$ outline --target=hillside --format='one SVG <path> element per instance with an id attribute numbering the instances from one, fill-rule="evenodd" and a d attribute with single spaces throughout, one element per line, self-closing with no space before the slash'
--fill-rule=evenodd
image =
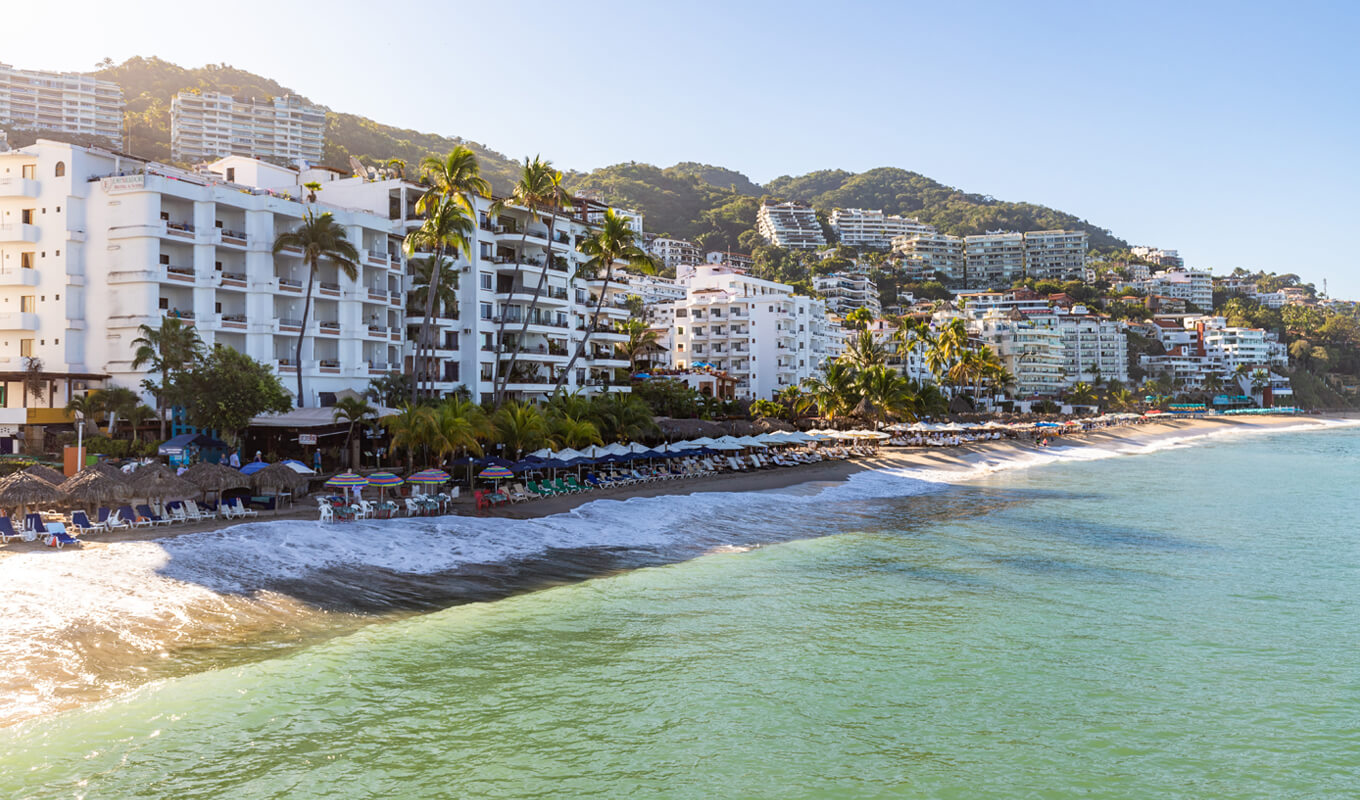
<path id="1" fill-rule="evenodd" d="M 762 187 L 740 172 L 709 164 L 684 162 L 665 168 L 639 163 L 618 164 L 583 173 L 569 173 L 568 187 L 644 213 L 648 231 L 689 239 L 706 249 L 755 249 L 754 221 L 761 197 L 804 201 L 825 213 L 836 207 L 882 208 L 888 213 L 913 215 L 949 233 L 964 235 L 992 230 L 1082 229 L 1090 232 L 1092 249 L 1109 250 L 1128 246 L 1110 232 L 1073 215 L 1037 204 L 999 201 L 985 195 L 967 193 L 907 170 L 885 167 L 856 174 L 841 170 L 823 170 L 800 176 L 782 176 Z M 189 69 L 155 58 L 134 57 L 119 65 L 107 63 L 93 75 L 120 83 L 127 99 L 127 152 L 147 158 L 169 161 L 169 112 L 171 98 L 181 90 L 219 91 L 239 96 L 270 97 L 294 92 L 275 81 L 222 63 Z M 360 116 L 328 110 L 324 162 L 344 169 L 352 155 L 369 164 L 383 164 L 397 158 L 413 168 L 424 155 L 445 153 L 460 143 L 475 150 L 483 171 L 499 195 L 507 192 L 518 173 L 518 163 L 482 144 L 453 137 L 393 127 Z M 22 145 L 27 137 L 21 134 L 12 143 Z"/>
<path id="2" fill-rule="evenodd" d="M 170 104 L 172 96 L 185 89 L 222 92 L 243 97 L 272 97 L 296 92 L 270 79 L 223 64 L 188 69 L 157 58 L 134 57 L 119 65 L 109 65 L 91 74 L 120 84 L 127 102 L 125 150 L 137 156 L 164 161 L 170 160 Z M 425 154 L 445 153 L 460 143 L 468 146 L 478 153 L 484 173 L 497 192 L 507 190 L 519 169 L 514 161 L 478 143 L 379 124 L 367 118 L 328 110 L 324 163 L 346 169 L 351 154 L 370 164 L 386 163 L 389 159 L 401 159 L 413 167 Z"/>

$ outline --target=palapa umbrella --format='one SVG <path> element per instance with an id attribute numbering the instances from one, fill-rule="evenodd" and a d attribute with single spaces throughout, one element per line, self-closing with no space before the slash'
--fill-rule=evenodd
<path id="1" fill-rule="evenodd" d="M 149 500 L 160 500 L 170 498 L 186 498 L 199 494 L 201 490 L 194 484 L 176 475 L 171 470 L 154 471 L 144 475 L 135 475 L 131 487 L 131 492 L 134 496 L 147 498 Z"/>
<path id="2" fill-rule="evenodd" d="M 253 471 L 250 475 L 250 480 L 254 489 L 261 492 L 283 490 L 294 492 L 308 485 L 308 480 L 306 476 L 299 473 L 286 464 L 280 462 L 268 465 L 264 468 Z"/>
<path id="3" fill-rule="evenodd" d="M 194 485 L 204 492 L 216 492 L 220 501 L 222 492 L 229 489 L 246 488 L 251 484 L 248 476 L 242 475 L 240 471 L 224 465 L 206 462 L 201 462 L 189 467 L 180 477 Z"/>
<path id="4" fill-rule="evenodd" d="M 35 475 L 24 472 L 17 472 L 0 481 L 0 508 L 17 507 L 19 518 L 23 519 L 28 506 L 61 502 L 67 497 L 58 487 Z"/>
<path id="5" fill-rule="evenodd" d="M 176 472 L 158 462 L 154 462 L 140 466 L 127 477 L 132 488 L 134 496 L 148 496 L 140 490 L 145 485 L 150 486 L 156 481 L 167 476 L 178 477 Z"/>
<path id="6" fill-rule="evenodd" d="M 87 511 L 92 512 L 98 505 L 129 499 L 132 490 L 128 484 L 112 477 L 102 470 L 87 467 L 62 483 L 58 488 L 68 496 L 70 502 L 84 506 Z"/>
<path id="7" fill-rule="evenodd" d="M 107 476 L 124 483 L 130 483 L 130 476 L 111 464 L 102 461 L 86 468 L 99 471 Z"/>
<path id="8" fill-rule="evenodd" d="M 35 475 L 54 485 L 59 485 L 66 480 L 66 476 L 60 472 L 56 470 L 41 464 L 35 464 L 23 470 L 25 473 Z"/>

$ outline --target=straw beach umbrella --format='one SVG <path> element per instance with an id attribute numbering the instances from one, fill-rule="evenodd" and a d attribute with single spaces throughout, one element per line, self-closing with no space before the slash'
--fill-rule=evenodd
<path id="1" fill-rule="evenodd" d="M 201 493 L 199 487 L 183 479 L 167 469 L 152 471 L 142 475 L 135 475 L 131 487 L 131 492 L 134 496 L 147 498 L 149 500 L 161 500 L 169 498 L 188 498 Z"/>
<path id="2" fill-rule="evenodd" d="M 99 505 L 128 499 L 131 495 L 131 489 L 129 485 L 110 476 L 102 470 L 88 468 L 82 470 L 62 483 L 58 488 L 67 495 L 71 503 L 83 506 L 86 510 L 91 512 Z"/>
<path id="3" fill-rule="evenodd" d="M 85 469 L 96 470 L 107 476 L 124 483 L 130 483 L 130 476 L 119 469 L 106 462 L 99 462 Z"/>
<path id="4" fill-rule="evenodd" d="M 35 464 L 23 470 L 25 473 L 35 475 L 54 485 L 59 485 L 66 480 L 66 476 L 56 470 L 41 464 Z"/>
<path id="5" fill-rule="evenodd" d="M 19 519 L 24 516 L 28 506 L 62 502 L 67 497 L 58 487 L 35 475 L 24 472 L 15 473 L 0 481 L 0 508 L 18 507 Z"/>
<path id="6" fill-rule="evenodd" d="M 204 492 L 216 492 L 220 501 L 222 492 L 229 489 L 246 488 L 250 485 L 249 477 L 241 474 L 238 470 L 218 464 L 206 462 L 201 462 L 188 468 L 181 477 Z"/>
<path id="7" fill-rule="evenodd" d="M 271 464 L 261 469 L 254 471 L 250 476 L 251 483 L 255 490 L 260 492 L 284 490 L 296 493 L 299 489 L 306 488 L 309 482 L 307 477 L 286 464 L 281 462 Z"/>
<path id="8" fill-rule="evenodd" d="M 147 496 L 142 490 L 143 486 L 151 486 L 158 480 L 168 477 L 178 477 L 175 471 L 157 462 L 153 462 L 139 467 L 128 476 L 128 481 L 132 488 L 134 496 Z M 190 491 L 196 492 L 197 488 Z"/>

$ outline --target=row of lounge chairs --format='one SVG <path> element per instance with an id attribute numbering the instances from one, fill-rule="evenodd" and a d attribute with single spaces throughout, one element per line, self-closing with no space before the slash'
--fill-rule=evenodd
<path id="1" fill-rule="evenodd" d="M 7 543 L 14 538 L 32 542 L 43 536 L 46 545 L 60 547 L 69 544 L 80 545 L 76 536 L 95 533 L 191 522 L 220 518 L 235 519 L 257 516 L 258 512 L 243 505 L 238 498 L 217 504 L 207 503 L 200 505 L 193 501 L 176 501 L 166 504 L 129 504 L 114 508 L 100 507 L 93 522 L 84 510 L 72 511 L 65 520 L 44 521 L 43 516 L 37 513 L 27 514 L 21 527 L 17 528 L 9 518 L 0 516 L 0 543 Z"/>
<path id="2" fill-rule="evenodd" d="M 504 503 L 521 502 L 540 498 L 684 478 L 703 477 L 724 473 L 753 471 L 806 464 L 872 454 L 867 448 L 823 448 L 817 451 L 809 450 L 761 455 L 696 457 L 674 459 L 649 468 L 622 468 L 611 471 L 589 472 L 579 481 L 573 474 L 553 479 L 511 483 L 498 492 L 482 491 L 475 493 L 478 510 Z"/>

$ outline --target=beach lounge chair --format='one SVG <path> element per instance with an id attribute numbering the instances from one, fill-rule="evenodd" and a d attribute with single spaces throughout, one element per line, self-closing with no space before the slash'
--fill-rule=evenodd
<path id="1" fill-rule="evenodd" d="M 259 511 L 247 507 L 239 496 L 231 501 L 231 505 L 233 505 L 236 515 L 240 517 L 253 517 L 258 516 Z"/>
<path id="2" fill-rule="evenodd" d="M 74 511 L 70 516 L 70 526 L 80 534 L 86 533 L 100 529 L 99 527 L 91 523 L 85 511 Z"/>
<path id="3" fill-rule="evenodd" d="M 34 513 L 26 514 L 24 526 L 25 532 L 25 541 L 32 541 L 36 539 L 38 535 L 46 533 L 46 527 L 40 514 Z"/>
<path id="4" fill-rule="evenodd" d="M 603 488 L 607 488 L 607 484 L 599 479 L 594 473 L 587 473 L 585 476 L 586 483 L 597 489 Z"/>
<path id="5" fill-rule="evenodd" d="M 595 487 L 588 485 L 583 485 L 577 481 L 576 476 L 567 476 L 565 480 L 570 489 L 576 492 L 585 492 Z"/>
<path id="6" fill-rule="evenodd" d="M 129 505 L 123 505 L 118 508 L 117 512 L 120 520 L 128 523 L 134 528 L 151 526 L 154 523 L 148 518 L 142 517 Z"/>
<path id="7" fill-rule="evenodd" d="M 149 520 L 153 525 L 169 524 L 170 520 L 154 513 L 150 507 L 146 504 L 136 505 L 136 511 L 139 517 Z"/>
<path id="8" fill-rule="evenodd" d="M 117 511 L 101 507 L 98 512 L 101 526 L 107 530 L 131 528 L 132 524 L 128 520 L 121 519 Z"/>
<path id="9" fill-rule="evenodd" d="M 19 539 L 23 538 L 21 533 L 15 530 L 9 517 L 0 517 L 0 541 L 7 543 L 12 539 Z"/>
<path id="10" fill-rule="evenodd" d="M 50 547 L 55 547 L 59 549 L 68 544 L 81 545 L 79 540 L 69 535 L 63 522 L 47 522 L 47 535 L 43 543 Z"/>

